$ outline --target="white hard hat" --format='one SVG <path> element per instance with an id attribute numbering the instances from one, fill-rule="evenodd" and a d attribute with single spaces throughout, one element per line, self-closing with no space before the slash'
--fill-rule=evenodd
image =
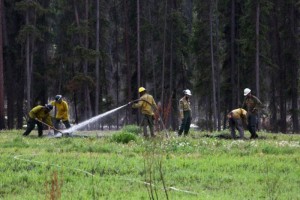
<path id="1" fill-rule="evenodd" d="M 192 96 L 192 94 L 190 90 L 189 89 L 185 89 L 187 90 L 184 90 L 184 94 L 190 96 Z"/>
<path id="2" fill-rule="evenodd" d="M 244 96 L 246 96 L 252 91 L 248 88 L 245 88 L 244 91 Z"/>

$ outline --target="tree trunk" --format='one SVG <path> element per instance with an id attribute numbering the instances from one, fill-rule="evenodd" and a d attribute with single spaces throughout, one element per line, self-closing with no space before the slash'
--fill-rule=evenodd
<path id="1" fill-rule="evenodd" d="M 11 64 L 14 62 L 12 56 L 13 53 L 10 51 L 6 51 L 8 52 L 3 53 L 5 52 L 0 53 L 0 56 L 3 56 L 3 73 L 6 72 L 3 75 L 3 80 L 1 77 L 0 83 L 1 81 L 5 83 L 4 88 L 3 101 L 6 97 L 6 115 L 7 119 L 6 122 L 4 122 L 4 126 L 9 129 L 13 129 L 14 128 L 15 116 L 15 109 L 17 109 L 15 105 L 15 101 L 18 100 L 16 96 L 18 96 L 19 92 L 18 91 L 18 86 L 21 87 L 25 84 L 18 84 L 19 80 L 18 77 L 23 73 L 19 73 L 15 74 L 16 69 L 15 64 Z M 2 10 L 0 14 L 2 17 L 1 23 L 2 31 L 0 31 L 0 34 L 2 34 L 2 38 L 1 36 L 0 39 L 2 39 L 2 49 L 0 50 L 4 51 L 4 48 L 10 46 L 8 39 L 6 21 L 7 20 L 5 16 L 5 10 L 3 6 L 3 1 L 1 0 L 0 1 L 2 1 Z M 15 92 L 9 92 L 5 94 L 5 91 L 17 91 Z M 20 94 L 24 94 L 24 90 L 21 90 Z M 4 109 L 4 116 L 5 114 L 5 107 Z M 5 66 L 11 66 L 6 68 L 5 67 Z M 17 79 L 16 79 L 12 77 L 16 77 Z M 6 54 L 5 56 L 4 58 L 4 54 Z M 23 106 L 22 104 L 22 108 L 23 110 Z M 21 69 L 20 72 L 22 72 Z"/>
<path id="2" fill-rule="evenodd" d="M 216 48 L 216 89 L 217 113 L 217 127 L 218 131 L 221 131 L 221 108 L 220 103 L 221 105 L 220 87 L 220 61 L 219 57 L 220 51 L 219 52 L 220 47 L 219 36 L 219 15 L 218 4 L 218 0 L 216 0 L 216 10 L 217 14 L 216 19 L 216 43 L 217 41 Z"/>
<path id="3" fill-rule="evenodd" d="M 72 96 L 74 105 L 75 122 L 77 124 L 79 123 L 78 108 L 77 103 L 78 105 L 77 100 L 77 93 L 74 91 Z M 75 70 L 76 72 L 75 65 L 73 62 L 71 67 L 72 71 L 72 75 L 74 78 L 75 74 Z"/>
<path id="4" fill-rule="evenodd" d="M 0 130 L 5 129 L 5 119 L 4 102 L 4 75 L 3 77 L 4 70 L 3 53 L 3 37 L 2 33 L 3 21 L 3 14 L 2 16 L 3 11 L 3 7 L 2 0 L 0 0 Z"/>
<path id="5" fill-rule="evenodd" d="M 277 73 L 276 75 L 273 71 L 271 74 L 271 85 L 270 90 L 271 88 L 270 97 L 271 95 L 270 102 L 270 113 L 271 111 L 270 120 L 270 125 L 271 131 L 277 133 L 278 131 L 277 111 L 277 104 L 278 102 L 276 96 L 276 87 Z"/>
<path id="6" fill-rule="evenodd" d="M 256 0 L 256 37 L 255 35 L 256 43 L 255 61 L 255 81 L 256 95 L 259 99 L 260 97 L 260 61 L 259 57 L 260 53 L 260 44 L 259 40 L 260 28 L 260 1 L 258 0 Z M 258 118 L 257 127 L 259 131 L 261 126 L 260 121 L 260 115 L 258 115 Z"/>
<path id="7" fill-rule="evenodd" d="M 286 117 L 287 115 L 286 98 L 286 67 L 285 65 L 281 65 L 279 72 L 281 74 L 279 75 L 280 79 L 279 79 L 281 83 L 279 86 L 280 102 L 280 119 L 281 117 L 280 124 L 280 128 L 282 133 L 286 133 L 287 129 Z"/>
<path id="8" fill-rule="evenodd" d="M 76 0 L 73 1 L 74 7 L 74 11 L 76 23 L 79 29 L 80 25 L 80 21 L 78 11 L 77 5 L 76 2 L 77 4 Z M 82 37 L 79 37 L 79 41 L 81 45 L 83 44 L 82 39 Z"/>
<path id="9" fill-rule="evenodd" d="M 236 69 L 235 64 L 235 28 L 236 24 L 235 19 L 235 0 L 232 0 L 231 3 L 231 39 L 230 43 L 231 67 L 231 86 L 232 94 L 231 96 L 232 100 L 230 110 L 234 108 L 235 106 L 236 92 L 235 87 L 236 89 L 235 82 L 235 73 Z"/>
<path id="10" fill-rule="evenodd" d="M 161 84 L 161 105 L 163 109 L 164 107 L 164 97 L 165 87 L 164 89 L 165 85 L 165 64 L 166 48 L 166 39 L 167 23 L 167 10 L 168 2 L 169 1 L 165 0 L 165 4 L 164 27 L 164 33 L 163 38 L 164 36 L 163 43 L 163 48 L 162 63 L 162 67 Z"/>
<path id="11" fill-rule="evenodd" d="M 210 23 L 210 46 L 211 58 L 212 76 L 212 88 L 213 108 L 213 118 L 214 116 L 213 123 L 213 130 L 216 130 L 217 126 L 217 120 L 216 105 L 217 107 L 216 98 L 216 94 L 215 77 L 215 71 L 214 66 L 215 68 L 214 57 L 214 53 L 213 36 L 213 3 L 211 3 L 210 6 L 210 11 L 209 15 Z"/>
<path id="12" fill-rule="evenodd" d="M 172 123 L 172 121 L 174 118 L 172 114 L 171 115 L 171 110 L 173 106 L 172 105 L 172 99 L 173 93 L 172 95 L 173 89 L 173 66 L 174 68 L 173 59 L 173 26 L 171 23 L 171 28 L 170 45 L 170 56 L 169 73 L 169 95 L 167 108 L 168 108 L 166 115 L 167 113 L 166 120 L 166 124 L 165 124 L 168 129 Z"/>
<path id="13" fill-rule="evenodd" d="M 150 33 L 150 40 L 151 56 L 150 54 L 151 58 L 150 57 L 151 61 L 152 77 L 152 78 L 154 86 L 153 89 L 153 95 L 154 99 L 157 99 L 157 91 L 156 87 L 157 89 L 156 83 L 157 85 L 156 76 L 156 72 L 155 74 L 156 70 L 155 68 L 154 53 L 153 31 L 151 28 Z M 148 6 L 149 21 L 151 25 L 153 24 L 152 20 L 151 7 L 152 6 Z M 152 0 L 150 4 L 153 3 Z"/>
<path id="14" fill-rule="evenodd" d="M 256 80 L 255 78 L 256 91 L 256 95 L 259 99 L 260 95 L 260 84 L 259 74 L 260 65 L 259 67 L 260 62 L 259 58 L 260 50 L 259 36 L 260 32 L 260 25 L 259 27 L 260 19 L 260 4 L 259 0 L 257 0 L 256 3 L 256 36 L 256 49 L 255 70 L 255 74 Z"/>
<path id="15" fill-rule="evenodd" d="M 287 129 L 287 121 L 286 123 L 287 115 L 287 89 L 286 91 L 287 83 L 287 66 L 286 68 L 287 63 L 285 63 L 284 56 L 284 47 L 285 42 L 283 42 L 284 38 L 285 35 L 282 34 L 281 29 L 286 28 L 286 23 L 284 22 L 282 27 L 278 26 L 278 40 L 277 38 L 278 46 L 278 56 L 278 65 L 279 71 L 278 69 L 279 78 L 280 82 L 276 83 L 280 86 L 278 86 L 279 90 L 279 94 L 280 114 L 280 132 L 285 133 L 286 133 Z M 282 14 L 288 14 L 286 13 L 290 11 L 285 11 L 285 9 L 282 9 Z M 280 7 L 281 3 L 279 0 L 280 5 L 276 5 L 276 7 Z M 280 18 L 278 18 L 278 22 L 280 22 Z M 279 9 L 277 9 L 278 13 Z M 284 8 L 283 4 L 282 5 Z"/>
<path id="16" fill-rule="evenodd" d="M 280 79 L 279 88 L 279 95 L 280 113 L 280 130 L 282 133 L 286 133 L 287 129 L 286 116 L 287 116 L 286 99 L 286 68 L 285 64 L 282 63 L 281 55 L 282 55 L 280 47 L 278 51 L 279 61 L 279 81 Z M 280 40 L 277 42 L 280 43 Z"/>
<path id="17" fill-rule="evenodd" d="M 141 61 L 140 56 L 140 49 L 141 51 L 140 46 L 140 2 L 141 1 L 137 0 L 137 86 L 140 87 L 141 85 L 141 72 L 140 59 Z"/>
<path id="18" fill-rule="evenodd" d="M 120 78 L 119 74 L 120 68 L 119 48 L 119 41 L 118 43 L 119 37 L 119 25 L 117 9 L 117 5 L 116 1 L 114 1 L 114 5 L 116 10 L 114 14 L 115 20 L 115 25 L 116 23 L 115 30 L 115 45 L 116 43 L 115 52 L 115 56 L 116 70 L 115 74 L 116 88 L 117 86 L 116 93 L 116 100 L 117 108 L 120 104 L 120 91 L 121 93 L 120 86 Z M 119 111 L 117 114 L 116 124 L 117 122 L 117 131 L 119 128 Z"/>
<path id="19" fill-rule="evenodd" d="M 280 42 L 278 14 L 276 5 L 275 7 L 274 5 L 272 12 L 272 16 L 270 17 L 271 21 L 271 37 L 270 44 L 272 44 L 271 49 L 271 58 L 274 62 L 275 67 L 272 69 L 271 76 L 271 88 L 270 97 L 271 95 L 270 102 L 270 110 L 271 114 L 270 119 L 270 126 L 272 131 L 274 132 L 278 132 L 279 130 L 278 128 L 280 124 L 279 125 L 278 118 L 278 112 L 277 105 L 279 102 L 278 97 L 279 91 L 278 78 L 279 78 L 278 74 L 280 73 L 278 69 L 281 64 L 281 55 L 280 51 L 281 49 Z"/>
<path id="20" fill-rule="evenodd" d="M 86 102 L 86 106 L 87 118 L 88 120 L 91 116 L 92 118 L 91 98 L 90 97 L 90 90 L 87 84 L 86 83 L 85 92 L 85 97 L 87 98 L 85 102 Z M 86 30 L 90 29 L 89 28 L 88 24 L 89 16 L 89 0 L 85 0 L 85 22 Z M 90 48 L 89 47 L 89 35 L 88 31 L 86 31 L 85 38 L 85 44 L 84 44 L 86 49 Z M 88 76 L 88 62 L 87 58 L 85 58 L 84 63 L 84 72 L 85 76 Z"/>
<path id="21" fill-rule="evenodd" d="M 290 28 L 290 33 L 291 35 L 289 45 L 290 47 L 294 46 L 294 48 L 289 50 L 291 50 L 291 55 L 293 55 L 292 59 L 290 59 L 291 65 L 290 63 L 291 71 L 291 85 L 292 105 L 292 111 L 291 116 L 292 114 L 292 118 L 293 130 L 292 128 L 293 133 L 298 133 L 299 131 L 298 109 L 298 77 L 299 69 L 298 71 L 299 61 L 299 45 L 297 40 L 297 36 L 296 32 L 298 27 L 297 26 L 297 18 L 297 14 L 295 10 L 295 5 L 291 4 L 290 15 L 290 23 L 291 21 Z"/>
<path id="22" fill-rule="evenodd" d="M 87 84 L 85 84 L 83 91 L 84 99 L 85 97 L 86 101 L 84 101 L 84 106 L 83 110 L 84 114 L 84 119 L 87 119 L 91 117 L 92 116 L 91 101 L 90 96 L 90 92 Z M 85 49 L 88 49 L 89 45 L 88 31 L 83 35 L 85 36 L 79 36 L 79 41 L 81 45 L 85 47 Z M 88 30 L 89 8 L 89 1 L 87 0 L 85 0 L 85 14 L 84 19 L 85 17 L 85 22 L 84 27 L 85 25 L 86 30 Z M 74 3 L 74 10 L 76 22 L 78 27 L 80 27 L 80 21 L 78 12 L 78 8 L 75 0 Z M 83 61 L 83 72 L 85 76 L 88 76 L 88 61 L 89 60 L 85 59 Z"/>
<path id="23" fill-rule="evenodd" d="M 26 87 L 27 107 L 26 111 L 27 111 L 28 113 L 31 108 L 31 76 L 30 53 L 30 35 L 27 35 L 26 42 L 26 48 L 25 52 L 26 54 L 26 78 L 27 82 Z M 29 12 L 27 9 L 26 14 L 26 25 L 29 25 Z"/>
<path id="24" fill-rule="evenodd" d="M 95 109 L 94 111 L 97 116 L 99 112 L 99 99 L 100 83 L 99 66 L 99 44 L 100 26 L 100 0 L 97 0 L 96 3 L 96 54 L 97 52 L 96 60 L 96 64 L 95 68 L 96 74 L 96 83 L 95 100 Z"/>
<path id="25" fill-rule="evenodd" d="M 131 85 L 131 73 L 130 56 L 129 38 L 129 23 L 128 14 L 129 16 L 128 7 L 128 0 L 125 0 L 125 6 L 124 4 L 125 10 L 125 34 L 125 46 L 126 64 L 126 77 L 127 95 L 127 102 L 129 102 L 132 100 Z M 127 123 L 132 121 L 132 116 L 130 112 L 127 112 Z"/>

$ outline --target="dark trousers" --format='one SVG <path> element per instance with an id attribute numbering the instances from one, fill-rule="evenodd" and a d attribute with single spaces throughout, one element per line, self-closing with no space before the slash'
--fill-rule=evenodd
<path id="1" fill-rule="evenodd" d="M 61 119 L 54 118 L 53 121 L 54 127 L 57 129 L 59 129 L 59 126 Z M 71 127 L 71 126 L 68 120 L 64 121 L 62 121 L 65 126 L 67 129 Z M 55 134 L 59 132 L 55 130 L 54 131 Z"/>
<path id="2" fill-rule="evenodd" d="M 191 123 L 191 112 L 189 111 L 185 111 L 183 112 L 184 116 L 182 120 L 182 122 L 180 128 L 178 132 L 178 135 L 181 136 L 183 131 L 185 136 L 186 135 L 187 135 L 189 131 Z"/>
<path id="3" fill-rule="evenodd" d="M 154 131 L 154 116 L 145 114 L 143 114 L 143 118 L 141 124 L 143 127 L 143 132 L 145 137 L 148 137 L 147 128 L 148 125 L 149 127 L 151 136 L 153 137 L 155 136 Z"/>
<path id="4" fill-rule="evenodd" d="M 259 136 L 256 134 L 257 120 L 258 119 L 256 114 L 249 114 L 248 117 L 248 129 L 251 135 L 250 139 L 251 138 L 256 138 Z"/>
<path id="5" fill-rule="evenodd" d="M 235 129 L 237 129 L 239 131 L 240 139 L 243 139 L 244 137 L 244 130 L 243 126 L 242 121 L 241 119 L 236 119 L 230 118 L 229 120 L 229 124 L 231 131 L 231 135 L 234 140 L 236 137 Z"/>
<path id="6" fill-rule="evenodd" d="M 27 126 L 26 130 L 23 134 L 23 136 L 25 136 L 29 135 L 31 131 L 35 128 L 35 125 L 37 125 L 38 129 L 38 135 L 40 138 L 43 134 L 43 127 L 42 123 L 39 122 L 32 118 L 29 118 L 28 122 L 27 120 Z"/>

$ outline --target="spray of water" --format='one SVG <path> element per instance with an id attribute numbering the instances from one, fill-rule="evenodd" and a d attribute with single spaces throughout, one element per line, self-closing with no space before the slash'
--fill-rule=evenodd
<path id="1" fill-rule="evenodd" d="M 63 131 L 63 133 L 71 133 L 88 125 L 91 123 L 92 123 L 102 118 L 119 110 L 128 105 L 126 104 L 124 105 L 114 109 L 101 114 L 93 117 L 92 118 L 82 122 L 78 124 L 73 126 L 70 128 Z"/>

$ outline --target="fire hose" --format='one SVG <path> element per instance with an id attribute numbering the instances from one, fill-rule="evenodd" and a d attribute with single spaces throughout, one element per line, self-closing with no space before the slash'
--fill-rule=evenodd
<path id="1" fill-rule="evenodd" d="M 35 119 L 35 120 L 55 131 L 56 131 L 62 134 L 62 135 L 67 134 L 65 135 L 69 135 L 69 133 L 63 132 L 48 124 L 36 118 Z M 155 111 L 156 109 L 153 104 L 152 105 L 149 101 L 142 99 L 138 99 L 134 100 L 128 103 L 127 106 L 128 106 L 134 103 L 141 101 L 143 101 L 150 105 L 153 110 Z M 167 132 L 166 133 L 167 137 L 169 137 L 169 133 L 168 133 L 166 128 L 164 124 L 160 113 L 158 111 L 158 114 L 159 120 L 163 127 L 163 130 Z"/>

